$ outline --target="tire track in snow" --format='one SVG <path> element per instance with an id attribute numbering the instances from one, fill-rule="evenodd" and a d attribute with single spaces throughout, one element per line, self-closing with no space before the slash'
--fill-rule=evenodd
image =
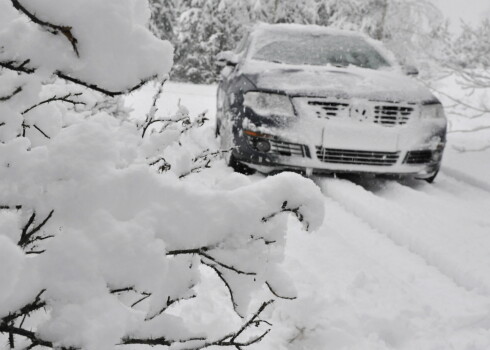
<path id="1" fill-rule="evenodd" d="M 467 290 L 458 285 L 450 278 L 405 247 L 399 245 L 333 199 L 325 198 L 325 221 L 321 229 L 309 235 L 301 234 L 300 225 L 294 221 L 288 234 L 287 270 L 292 272 L 300 295 L 297 302 L 320 319 L 311 322 L 324 331 L 315 334 L 323 339 L 327 347 L 335 336 L 323 333 L 334 326 L 340 333 L 351 334 L 356 331 L 362 338 L 374 334 L 382 340 L 378 346 L 367 347 L 373 349 L 382 348 L 380 344 L 384 342 L 392 348 L 418 348 L 418 341 L 444 339 L 446 334 L 453 334 L 471 324 L 477 324 L 489 314 L 489 298 Z M 437 325 L 437 329 L 427 329 L 427 325 Z M 329 347 L 340 348 L 340 343 Z M 354 344 L 343 344 L 350 349 Z"/>
<path id="2" fill-rule="evenodd" d="M 446 217 L 430 217 L 431 213 L 412 212 L 404 208 L 395 201 L 391 201 L 381 197 L 359 185 L 346 180 L 326 179 L 319 182 L 324 194 L 340 203 L 351 212 L 388 237 L 398 245 L 406 247 L 414 254 L 419 256 L 442 273 L 453 280 L 455 284 L 469 291 L 475 290 L 482 295 L 490 296 L 490 280 L 479 272 L 476 277 L 471 269 L 476 266 L 467 267 L 467 261 L 459 261 L 457 256 L 453 257 L 448 248 L 444 246 L 444 230 L 448 229 L 448 233 L 453 229 L 445 223 Z M 454 239 L 465 240 L 465 235 L 461 234 Z M 423 196 L 418 196 L 419 201 L 423 201 Z M 482 271 L 489 271 L 488 267 Z M 408 190 L 416 191 L 408 187 Z"/>
<path id="3" fill-rule="evenodd" d="M 446 167 L 442 167 L 442 173 L 447 175 L 453 178 L 458 181 L 465 183 L 484 191 L 490 192 L 490 184 L 484 182 L 475 178 L 474 178 L 455 169 Z"/>

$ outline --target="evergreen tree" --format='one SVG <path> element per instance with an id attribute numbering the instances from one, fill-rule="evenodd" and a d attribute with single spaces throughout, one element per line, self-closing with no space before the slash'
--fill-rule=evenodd
<path id="1" fill-rule="evenodd" d="M 419 64 L 426 64 L 427 58 L 420 59 L 422 52 L 430 52 L 437 43 L 435 32 L 437 28 L 444 25 L 440 11 L 427 0 L 248 0 L 152 0 L 152 26 L 160 37 L 168 39 L 174 44 L 176 51 L 174 68 L 171 75 L 174 80 L 202 83 L 216 82 L 218 75 L 218 70 L 214 64 L 215 56 L 221 51 L 233 49 L 239 41 L 247 28 L 258 22 L 313 24 L 360 31 L 378 40 L 385 42 L 401 61 Z"/>
<path id="2" fill-rule="evenodd" d="M 173 42 L 175 41 L 175 32 L 174 30 L 176 22 L 176 0 L 150 0 L 151 15 L 150 24 L 150 28 L 155 35 L 160 38 L 166 40 Z"/>
<path id="3" fill-rule="evenodd" d="M 197 83 L 207 83 L 216 81 L 218 70 L 214 63 L 215 57 L 219 52 L 233 49 L 242 36 L 246 27 L 250 23 L 249 10 L 245 2 L 220 0 L 198 1 L 188 3 L 192 7 L 183 10 L 178 21 L 178 37 L 176 43 L 176 62 L 172 74 L 172 78 Z"/>

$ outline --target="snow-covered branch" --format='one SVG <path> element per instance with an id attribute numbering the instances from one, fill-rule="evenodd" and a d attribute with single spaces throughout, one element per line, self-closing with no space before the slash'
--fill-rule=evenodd
<path id="1" fill-rule="evenodd" d="M 218 181 L 203 181 L 206 171 L 221 155 L 211 143 L 213 129 L 205 126 L 206 112 L 192 118 L 183 105 L 173 117 L 161 116 L 156 108 L 165 82 L 160 85 L 144 122 L 140 125 L 129 118 L 122 99 L 115 97 L 137 89 L 150 79 L 167 77 L 171 65 L 173 50 L 169 43 L 158 40 L 147 29 L 149 11 L 145 1 L 119 0 L 35 3 L 13 0 L 1 2 L 0 48 L 0 190 L 2 194 L 0 225 L 7 228 L 0 233 L 0 263 L 8 268 L 0 270 L 0 342 L 13 349 L 46 348 L 50 349 L 107 350 L 130 344 L 153 345 L 197 350 L 213 346 L 243 348 L 261 341 L 268 332 L 269 324 L 260 318 L 270 302 L 251 298 L 269 287 L 271 292 L 265 298 L 293 295 L 287 275 L 280 270 L 286 233 L 286 215 L 276 215 L 281 212 L 291 213 L 314 229 L 320 224 L 323 213 L 321 193 L 312 182 L 294 174 L 283 174 L 256 182 L 243 181 L 232 189 L 220 186 Z M 227 307 L 240 326 L 215 334 L 203 325 L 203 331 L 196 335 L 187 322 L 208 311 L 205 300 L 207 289 L 231 292 L 232 305 L 228 305 L 226 292 L 216 307 Z M 233 182 L 235 174 L 226 174 L 224 181 Z M 262 305 L 254 312 L 249 314 L 249 305 Z"/>
<path id="2" fill-rule="evenodd" d="M 21 4 L 19 0 L 11 0 L 13 7 L 25 15 L 33 22 L 37 24 L 51 32 L 51 33 L 56 35 L 60 33 L 69 41 L 77 57 L 80 56 L 78 48 L 78 40 L 74 36 L 72 32 L 72 27 L 64 25 L 56 25 L 40 19 L 33 13 L 28 10 Z"/>

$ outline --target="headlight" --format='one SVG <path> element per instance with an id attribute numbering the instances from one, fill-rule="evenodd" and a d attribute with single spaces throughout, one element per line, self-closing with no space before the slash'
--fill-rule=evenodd
<path id="1" fill-rule="evenodd" d="M 284 95 L 268 93 L 256 92 L 247 92 L 244 97 L 244 105 L 249 108 L 253 110 L 256 114 L 267 117 L 275 116 L 294 117 L 294 112 L 292 104 L 288 96 Z"/>
<path id="2" fill-rule="evenodd" d="M 443 107 L 441 104 L 432 104 L 428 105 L 422 105 L 421 108 L 421 118 L 422 120 L 433 119 L 444 119 L 445 115 Z"/>

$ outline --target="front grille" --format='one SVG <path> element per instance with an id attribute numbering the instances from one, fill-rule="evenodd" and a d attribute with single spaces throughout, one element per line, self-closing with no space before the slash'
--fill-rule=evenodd
<path id="1" fill-rule="evenodd" d="M 414 111 L 413 107 L 394 105 L 376 105 L 374 108 L 374 123 L 380 124 L 388 126 L 402 125 L 406 124 L 409 120 Z"/>
<path id="2" fill-rule="evenodd" d="M 283 156 L 290 156 L 309 157 L 307 147 L 301 144 L 292 143 L 276 140 L 269 140 L 271 147 L 270 153 L 271 153 Z"/>
<path id="3" fill-rule="evenodd" d="M 417 108 L 416 104 L 408 103 L 385 102 L 356 99 L 358 100 L 338 99 L 333 97 L 323 98 L 305 98 L 299 97 L 293 99 L 296 108 L 300 115 L 312 116 L 321 119 L 351 120 L 355 122 L 372 123 L 388 127 L 407 124 L 410 120 L 416 114 Z"/>
<path id="4" fill-rule="evenodd" d="M 317 146 L 316 149 L 316 153 L 319 160 L 329 163 L 346 164 L 366 165 L 383 166 L 390 166 L 397 163 L 399 156 L 399 152 L 389 152 L 367 151 L 337 149 L 330 149 Z"/>
<path id="5" fill-rule="evenodd" d="M 313 107 L 315 114 L 318 118 L 323 118 L 328 119 L 331 117 L 338 117 L 344 113 L 348 112 L 349 104 L 340 102 L 333 101 L 317 100 L 308 101 L 308 105 Z"/>
<path id="6" fill-rule="evenodd" d="M 407 152 L 407 154 L 405 158 L 404 163 L 408 164 L 417 165 L 424 164 L 428 164 L 432 162 L 433 154 L 433 152 L 429 150 L 421 150 L 417 151 L 413 151 Z"/>

